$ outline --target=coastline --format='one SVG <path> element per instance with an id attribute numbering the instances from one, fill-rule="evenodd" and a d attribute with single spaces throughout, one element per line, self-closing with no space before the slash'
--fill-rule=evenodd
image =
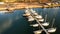
<path id="1" fill-rule="evenodd" d="M 44 5 L 36 3 L 32 4 L 26 3 L 9 3 L 7 4 L 6 2 L 4 5 L 3 3 L 0 7 L 0 10 L 6 10 L 6 9 L 10 10 L 21 9 L 25 9 L 26 7 L 31 8 L 51 8 L 56 7 L 60 7 L 60 4 L 56 5 L 57 4 L 53 4 L 53 6 L 51 5 Z"/>

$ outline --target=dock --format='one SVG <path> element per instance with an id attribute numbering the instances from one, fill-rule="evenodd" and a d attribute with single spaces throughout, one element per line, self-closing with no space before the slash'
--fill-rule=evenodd
<path id="1" fill-rule="evenodd" d="M 43 27 L 42 25 L 36 17 L 35 19 L 35 17 L 31 12 L 30 10 L 31 15 L 36 21 L 43 30 L 43 32 L 44 30 L 46 34 L 49 34 L 45 28 L 44 29 L 44 25 Z"/>

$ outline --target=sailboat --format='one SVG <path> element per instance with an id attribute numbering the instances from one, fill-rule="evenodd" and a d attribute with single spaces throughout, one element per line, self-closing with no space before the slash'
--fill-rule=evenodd
<path id="1" fill-rule="evenodd" d="M 33 31 L 34 32 L 34 34 L 41 34 L 42 33 L 42 31 L 45 31 L 46 32 L 46 34 L 48 34 L 48 33 L 52 33 L 56 31 L 56 28 L 51 27 L 51 28 L 47 29 L 44 28 L 44 26 L 48 26 L 49 25 L 49 22 L 46 21 L 47 20 L 47 15 L 45 16 L 45 22 L 41 15 L 38 15 L 39 14 L 32 10 L 31 11 L 28 9 L 29 11 L 26 11 L 26 13 L 28 13 L 29 14 L 30 13 L 30 15 L 26 17 L 28 18 L 28 21 L 33 21 L 36 20 L 39 23 L 33 24 L 29 26 L 38 27 L 38 26 L 42 28 L 42 30 L 39 29 L 39 30 Z M 53 21 L 53 24 L 54 24 L 54 21 Z M 40 23 L 43 22 L 43 23 Z M 37 13 L 35 14 L 35 13 Z M 29 11 L 30 11 L 30 12 Z M 33 15 L 32 15 L 33 14 Z M 34 16 L 34 17 L 33 17 Z M 40 25 L 40 26 L 39 25 Z"/>
<path id="2" fill-rule="evenodd" d="M 40 15 L 34 16 L 38 19 L 41 19 L 43 17 Z"/>
<path id="3" fill-rule="evenodd" d="M 40 25 L 38 24 L 33 24 L 29 26 L 37 27 Z"/>
<path id="4" fill-rule="evenodd" d="M 34 21 L 34 18 L 31 16 L 26 17 L 28 18 L 28 21 Z"/>
<path id="5" fill-rule="evenodd" d="M 34 16 L 38 15 L 38 13 L 32 9 L 30 9 L 32 13 Z"/>
<path id="6" fill-rule="evenodd" d="M 28 8 L 25 12 L 26 13 L 22 15 L 25 17 L 30 16 L 30 13 Z"/>
<path id="7" fill-rule="evenodd" d="M 51 28 L 50 27 L 47 31 L 50 33 L 52 33 L 56 31 L 56 28 L 53 27 L 55 19 L 54 17 Z"/>
<path id="8" fill-rule="evenodd" d="M 45 19 L 44 23 L 41 24 L 44 26 L 48 26 L 49 24 L 49 22 L 46 22 L 47 18 L 47 14 L 46 13 L 45 17 L 44 21 Z"/>
<path id="9" fill-rule="evenodd" d="M 41 34 L 43 30 L 36 30 L 38 31 L 34 31 L 34 34 Z"/>
<path id="10" fill-rule="evenodd" d="M 46 14 L 44 21 L 45 19 L 44 23 L 41 23 L 41 25 L 46 26 L 50 25 L 49 24 L 49 22 L 46 22 L 47 16 Z M 38 24 L 33 24 L 29 26 L 37 27 L 40 25 Z"/>

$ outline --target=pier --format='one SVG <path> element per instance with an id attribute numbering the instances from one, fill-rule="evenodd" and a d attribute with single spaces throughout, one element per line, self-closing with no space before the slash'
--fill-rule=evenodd
<path id="1" fill-rule="evenodd" d="M 52 33 L 56 31 L 56 28 L 53 27 L 48 29 L 45 29 L 45 27 L 49 26 L 49 22 L 46 21 L 47 16 L 46 14 L 45 19 L 35 11 L 34 10 L 27 7 L 26 8 L 25 14 L 22 15 L 24 16 L 28 19 L 29 23 L 30 21 L 34 21 L 34 19 L 37 23 L 31 25 L 29 26 L 37 27 L 38 27 L 38 26 L 42 28 L 42 29 L 37 30 L 39 31 L 34 31 L 34 34 L 41 34 L 43 30 L 46 34 L 48 34 Z M 53 22 L 54 24 L 54 19 Z M 40 30 L 41 30 L 41 31 L 40 32 Z"/>
<path id="2" fill-rule="evenodd" d="M 31 15 L 36 21 L 43 30 L 43 32 L 44 30 L 46 34 L 49 34 L 45 28 L 44 29 L 44 25 L 43 27 L 42 25 L 36 17 L 35 19 L 35 17 L 31 12 L 30 10 Z"/>

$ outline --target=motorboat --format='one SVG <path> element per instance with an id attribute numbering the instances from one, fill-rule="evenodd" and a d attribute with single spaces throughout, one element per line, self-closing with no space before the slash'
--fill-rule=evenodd
<path id="1" fill-rule="evenodd" d="M 56 28 L 50 28 L 46 30 L 50 33 L 52 33 L 56 31 Z"/>
<path id="2" fill-rule="evenodd" d="M 32 16 L 28 16 L 28 21 L 34 21 L 34 18 Z"/>
<path id="3" fill-rule="evenodd" d="M 37 27 L 40 25 L 38 24 L 33 24 L 29 26 Z"/>
<path id="4" fill-rule="evenodd" d="M 43 30 L 36 30 L 38 31 L 34 31 L 34 34 L 41 34 Z"/>

